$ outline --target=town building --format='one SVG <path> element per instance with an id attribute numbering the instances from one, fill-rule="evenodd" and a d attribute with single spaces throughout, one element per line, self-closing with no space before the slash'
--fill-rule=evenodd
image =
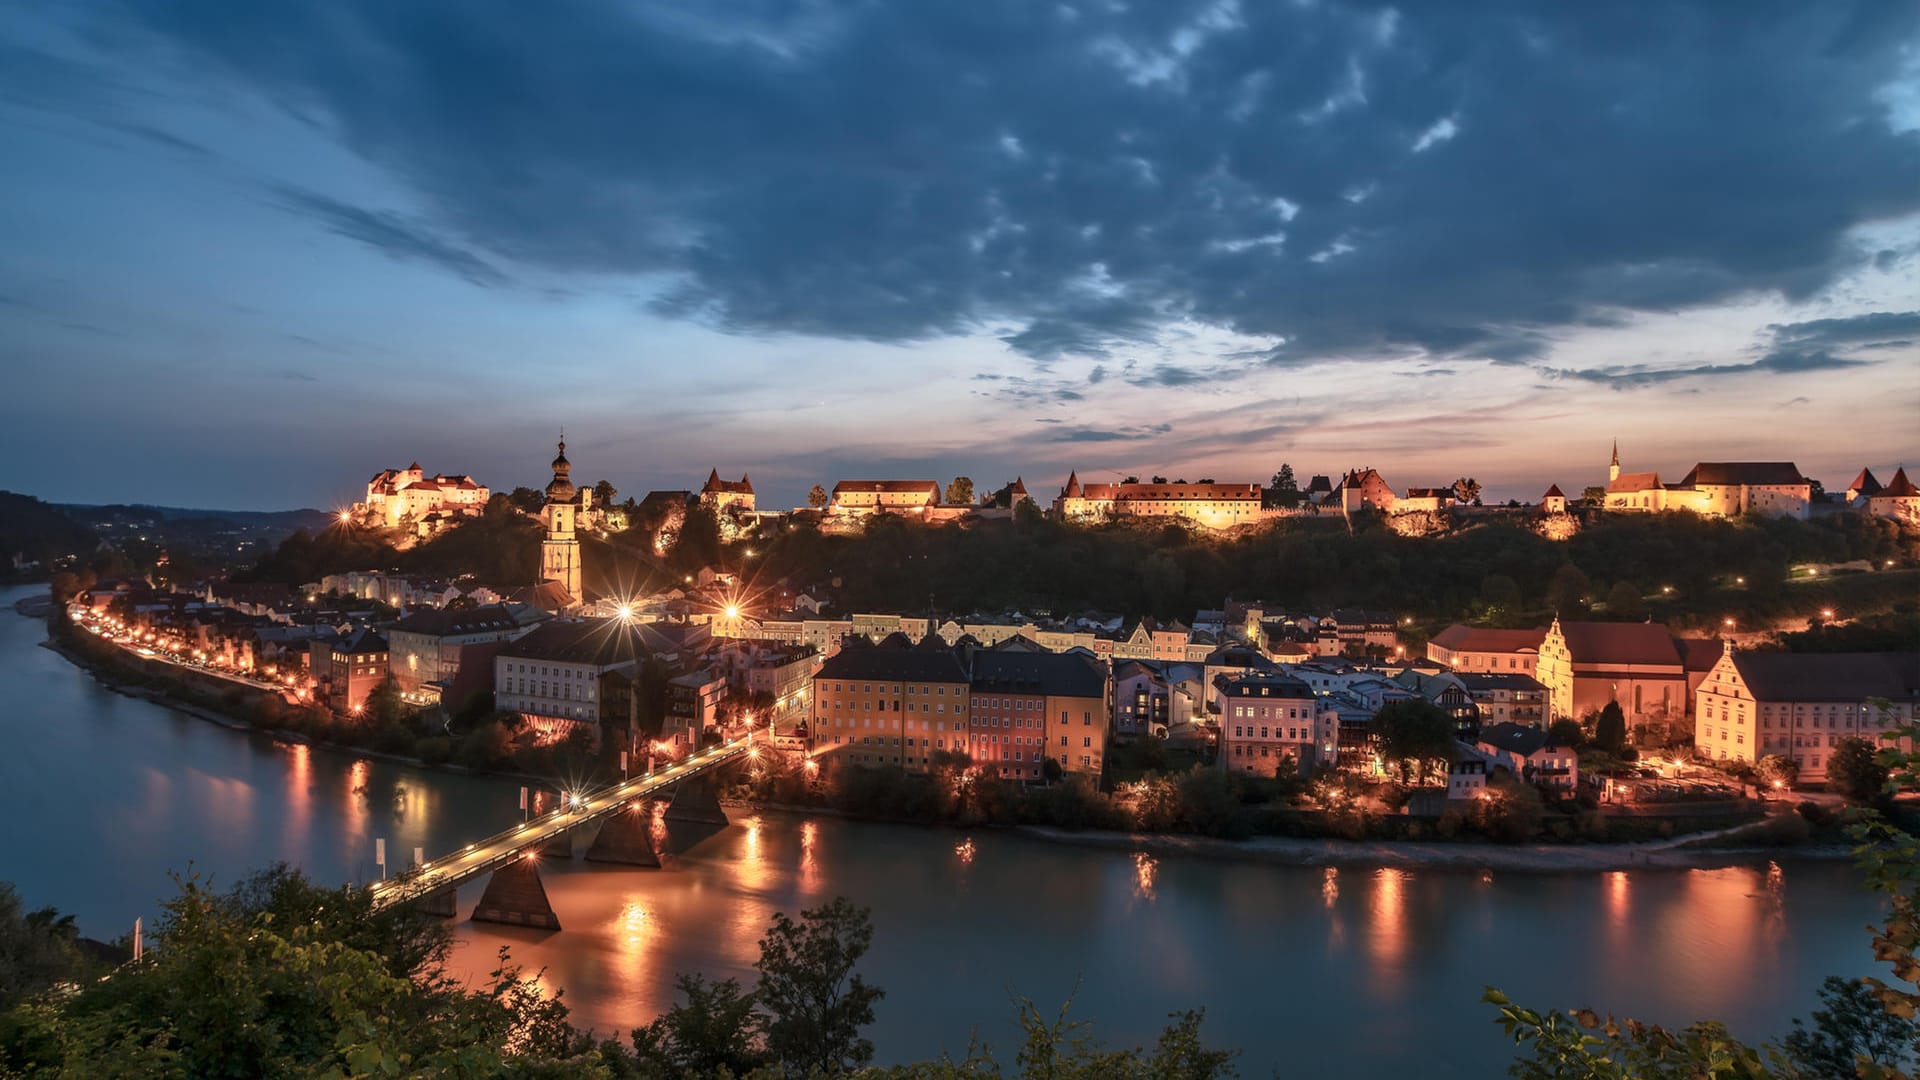
<path id="1" fill-rule="evenodd" d="M 1324 505 L 1349 515 L 1365 507 L 1385 515 L 1395 512 L 1399 499 L 1378 471 L 1370 468 L 1350 469 L 1324 499 Z"/>
<path id="2" fill-rule="evenodd" d="M 1485 726 L 1471 745 L 1473 753 L 1487 763 L 1489 773 L 1503 768 L 1520 781 L 1571 794 L 1576 789 L 1578 778 L 1578 760 L 1574 747 L 1559 744 L 1544 729 L 1508 723 Z"/>
<path id="3" fill-rule="evenodd" d="M 1878 748 L 1882 734 L 1920 720 L 1920 653 L 1792 653 L 1739 650 L 1728 639 L 1721 660 L 1698 689 L 1695 706 L 1695 749 L 1698 754 L 1718 760 L 1749 761 L 1776 754 L 1798 764 L 1800 782 L 1824 783 L 1833 752 L 1845 738 L 1861 738 Z M 1910 750 L 1911 740 L 1901 739 L 1901 749 Z M 1874 702 L 1885 700 L 1884 711 Z"/>
<path id="4" fill-rule="evenodd" d="M 563 438 L 558 445 L 558 452 L 552 463 L 553 477 L 546 489 L 546 502 L 540 514 L 547 533 L 542 545 L 541 581 L 556 583 L 566 594 L 565 607 L 584 602 L 580 541 L 576 534 L 580 509 L 591 504 L 591 491 L 577 490 L 570 480 L 570 463 L 565 454 L 565 444 Z"/>
<path id="5" fill-rule="evenodd" d="M 924 515 L 941 505 L 942 490 L 938 482 L 931 480 L 884 480 L 878 481 L 844 480 L 834 484 L 827 510 L 828 514 L 860 516 L 881 513 L 915 514 Z"/>
<path id="6" fill-rule="evenodd" d="M 967 752 L 970 697 L 968 672 L 957 653 L 936 638 L 915 646 L 865 644 L 858 637 L 826 660 L 813 677 L 810 754 L 828 761 L 926 771 L 934 753 Z"/>
<path id="7" fill-rule="evenodd" d="M 1883 490 L 1883 486 L 1874 475 L 1869 467 L 1864 467 L 1844 493 L 1844 500 L 1847 506 L 1864 509 L 1867 499 Z"/>
<path id="8" fill-rule="evenodd" d="M 1007 778 L 1040 779 L 1046 757 L 1054 758 L 1064 773 L 1099 777 L 1104 766 L 1110 713 L 1108 673 L 1089 653 L 1037 651 L 1010 643 L 1002 648 L 972 650 L 970 675 L 969 754 L 977 765 Z"/>
<path id="9" fill-rule="evenodd" d="M 1540 648 L 1548 629 L 1509 630 L 1478 628 L 1455 623 L 1449 626 L 1427 642 L 1426 657 L 1459 672 L 1511 673 L 1531 676 L 1535 674 Z"/>
<path id="10" fill-rule="evenodd" d="M 1054 513 L 1063 520 L 1082 521 L 1124 518 L 1177 518 L 1215 529 L 1225 529 L 1262 520 L 1262 492 L 1259 484 L 1202 482 L 1082 484 L 1074 471 L 1052 504 Z"/>
<path id="11" fill-rule="evenodd" d="M 719 650 L 711 656 L 714 664 L 724 670 L 733 689 L 746 695 L 751 715 L 748 721 L 755 729 L 770 725 L 784 735 L 805 725 L 811 714 L 808 702 L 813 677 L 824 660 L 822 653 L 809 646 L 756 641 L 739 641 Z"/>
<path id="12" fill-rule="evenodd" d="M 1618 702 L 1630 723 L 1663 722 L 1685 715 L 1687 677 L 1672 635 L 1664 624 L 1563 621 L 1557 617 L 1542 640 L 1535 676 L 1548 692 L 1548 720 L 1573 719 L 1583 722 L 1610 702 Z"/>
<path id="13" fill-rule="evenodd" d="M 309 666 L 316 688 L 316 696 L 337 712 L 357 715 L 361 712 L 368 697 L 390 674 L 390 648 L 386 638 L 369 628 L 362 628 L 338 639 L 314 639 L 309 647 Z"/>
<path id="14" fill-rule="evenodd" d="M 1394 675 L 1393 682 L 1445 712 L 1453 720 L 1457 737 L 1470 740 L 1479 729 L 1481 721 L 1478 704 L 1459 678 L 1450 673 L 1436 673 L 1407 668 Z"/>
<path id="15" fill-rule="evenodd" d="M 554 619 L 503 645 L 494 657 L 494 688 L 497 709 L 521 714 L 524 724 L 539 732 L 543 741 L 561 741 L 584 729 L 597 747 L 602 718 L 624 723 L 626 716 L 604 716 L 600 693 L 601 676 L 618 671 L 631 677 L 648 651 L 641 635 L 642 626 L 618 619 Z"/>
<path id="16" fill-rule="evenodd" d="M 414 612 L 398 620 L 388 631 L 392 672 L 404 697 L 414 704 L 446 702 L 457 707 L 465 697 L 454 692 L 458 679 L 471 660 L 479 660 L 486 671 L 473 673 L 474 689 L 491 688 L 491 657 L 478 657 L 470 647 L 510 640 L 528 631 L 507 608 L 499 604 L 467 609 L 431 609 Z"/>
<path id="17" fill-rule="evenodd" d="M 1338 717 L 1330 713 L 1323 719 L 1318 698 L 1306 682 L 1285 674 L 1270 673 L 1221 678 L 1219 688 L 1221 708 L 1218 762 L 1225 770 L 1266 777 L 1293 774 L 1303 775 L 1321 764 L 1332 764 L 1336 753 Z"/>
<path id="18" fill-rule="evenodd" d="M 1655 512 L 1677 510 L 1718 517 L 1731 517 L 1743 514 L 1766 514 L 1806 519 L 1812 510 L 1811 484 L 1792 462 L 1699 462 L 1676 484 L 1662 484 L 1657 472 L 1622 473 L 1616 441 L 1610 463 L 1604 506 L 1609 511 Z"/>
<path id="19" fill-rule="evenodd" d="M 1552 484 L 1542 496 L 1540 506 L 1543 513 L 1550 515 L 1567 513 L 1567 498 L 1557 484 Z"/>
<path id="20" fill-rule="evenodd" d="M 671 677 L 668 686 L 668 713 L 662 732 L 678 750 L 698 747 L 707 731 L 719 728 L 730 688 L 725 671 L 707 667 L 698 667 L 693 670 Z"/>
<path id="21" fill-rule="evenodd" d="M 1453 677 L 1465 690 L 1476 705 L 1482 725 L 1506 723 L 1532 727 L 1542 727 L 1547 723 L 1546 688 L 1531 675 L 1518 673 L 1469 672 L 1454 672 Z"/>
<path id="22" fill-rule="evenodd" d="M 491 497 L 489 489 L 465 475 L 438 474 L 426 478 L 420 465 L 415 461 L 404 469 L 383 469 L 369 480 L 364 501 L 353 505 L 347 512 L 349 520 L 371 526 L 404 530 L 427 536 L 454 518 L 480 515 Z"/>

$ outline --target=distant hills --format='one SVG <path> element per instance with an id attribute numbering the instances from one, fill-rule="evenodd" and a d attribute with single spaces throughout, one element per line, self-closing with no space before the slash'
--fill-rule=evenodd
<path id="1" fill-rule="evenodd" d="M 299 528 L 317 529 L 325 527 L 333 517 L 330 513 L 316 509 L 301 509 L 277 511 L 245 511 L 161 506 L 148 504 L 47 504 L 79 521 L 130 523 L 143 520 L 166 522 L 195 521 L 221 521 L 256 529 L 293 531 Z"/>

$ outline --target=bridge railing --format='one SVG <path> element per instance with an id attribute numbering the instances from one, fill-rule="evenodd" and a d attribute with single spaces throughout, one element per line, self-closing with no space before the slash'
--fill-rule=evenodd
<path id="1" fill-rule="evenodd" d="M 475 842 L 449 855 L 428 861 L 397 878 L 370 886 L 376 908 L 417 900 L 498 869 L 568 831 L 596 821 L 624 809 L 632 799 L 644 797 L 717 768 L 751 752 L 756 739 L 751 732 L 688 757 L 660 772 L 649 773 L 582 794 L 576 807 L 563 804 L 554 811 Z"/>

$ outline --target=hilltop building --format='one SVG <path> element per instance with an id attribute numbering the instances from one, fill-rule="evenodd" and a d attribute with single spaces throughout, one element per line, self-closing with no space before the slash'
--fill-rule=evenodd
<path id="1" fill-rule="evenodd" d="M 1531 676 L 1535 673 L 1542 643 L 1547 634 L 1547 628 L 1517 630 L 1477 628 L 1455 623 L 1427 641 L 1426 657 L 1460 672 L 1509 673 Z"/>
<path id="2" fill-rule="evenodd" d="M 1903 466 L 1896 471 L 1889 483 L 1865 499 L 1868 510 L 1873 516 L 1890 518 L 1911 526 L 1920 526 L 1920 490 L 1908 479 Z"/>
<path id="3" fill-rule="evenodd" d="M 1181 518 L 1210 528 L 1223 529 L 1259 521 L 1262 516 L 1262 492 L 1259 484 L 1229 483 L 1081 483 L 1074 470 L 1053 503 L 1054 514 L 1065 520 L 1094 520 L 1126 517 Z"/>
<path id="4" fill-rule="evenodd" d="M 845 480 L 835 483 L 826 512 L 836 515 L 865 515 L 881 513 L 925 514 L 941 504 L 942 490 L 938 482 L 933 480 L 877 481 Z"/>
<path id="5" fill-rule="evenodd" d="M 1793 462 L 1699 462 L 1677 483 L 1663 485 L 1657 472 L 1622 473 L 1616 441 L 1610 465 L 1604 505 L 1606 510 L 1644 512 L 1683 510 L 1714 517 L 1731 517 L 1746 513 L 1767 514 L 1806 519 L 1812 510 L 1811 485 Z"/>
<path id="6" fill-rule="evenodd" d="M 420 465 L 415 461 L 404 469 L 384 469 L 369 480 L 364 501 L 353 505 L 347 512 L 351 519 L 365 525 L 404 530 L 425 538 L 446 527 L 459 517 L 476 516 L 483 512 L 490 497 L 489 489 L 465 475 L 436 474 L 430 478 L 425 476 Z"/>
<path id="7" fill-rule="evenodd" d="M 721 480 L 715 468 L 698 494 L 699 503 L 710 507 L 717 513 L 723 513 L 733 507 L 747 513 L 755 511 L 755 493 L 749 477 L 744 472 L 739 482 Z"/>

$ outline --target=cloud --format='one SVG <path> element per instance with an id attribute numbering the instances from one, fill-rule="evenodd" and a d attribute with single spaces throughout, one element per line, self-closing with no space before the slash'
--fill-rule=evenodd
<path id="1" fill-rule="evenodd" d="M 1920 333 L 1920 311 L 1876 312 L 1846 317 L 1830 318 L 1785 324 L 1776 324 L 1768 328 L 1777 342 L 1805 347 L 1868 346 L 1908 340 Z"/>
<path id="2" fill-rule="evenodd" d="M 670 283 L 656 310 L 737 330 L 903 342 L 1008 325 L 1007 346 L 1042 363 L 1149 341 L 1178 319 L 1287 340 L 1274 359 L 1431 356 L 1535 362 L 1554 328 L 1583 326 L 1599 312 L 1663 312 L 1766 292 L 1804 300 L 1878 256 L 1848 240 L 1854 226 L 1920 211 L 1920 133 L 1892 125 L 1880 91 L 1902 75 L 1920 7 L 1864 0 L 1756 9 L 1706 0 L 1655 5 L 1418 5 L 1383 21 L 1375 7 L 1347 3 L 1228 5 L 1206 0 L 1143 4 L 774 4 L 689 0 L 526 9 L 503 0 L 290 0 L 269 5 L 181 0 L 114 6 L 112 42 L 151 41 L 314 123 L 409 190 L 430 217 L 416 222 L 311 196 L 304 211 L 381 250 L 493 285 L 508 265 L 584 274 L 656 275 Z"/>
<path id="3" fill-rule="evenodd" d="M 1840 370 L 1869 366 L 1874 362 L 1836 356 L 1825 350 L 1809 351 L 1784 349 L 1774 351 L 1753 362 L 1733 364 L 1706 364 L 1675 368 L 1655 368 L 1637 365 L 1626 365 L 1592 369 L 1546 369 L 1543 374 L 1605 385 L 1616 390 L 1663 384 L 1685 379 L 1756 374 L 1777 374 L 1788 375 L 1827 370 Z"/>
<path id="4" fill-rule="evenodd" d="M 508 277 L 471 253 L 436 236 L 422 226 L 393 213 L 349 205 L 326 196 L 289 187 L 276 188 L 279 204 L 290 211 L 317 220 L 335 234 L 364 243 L 399 261 L 419 261 L 438 266 L 477 286 L 492 287 L 507 284 Z"/>
<path id="5" fill-rule="evenodd" d="M 1042 437 L 1042 441 L 1052 443 L 1081 443 L 1152 440 L 1171 431 L 1171 424 L 1163 424 L 1128 426 L 1108 429 L 1086 428 L 1063 428 L 1049 431 Z"/>

